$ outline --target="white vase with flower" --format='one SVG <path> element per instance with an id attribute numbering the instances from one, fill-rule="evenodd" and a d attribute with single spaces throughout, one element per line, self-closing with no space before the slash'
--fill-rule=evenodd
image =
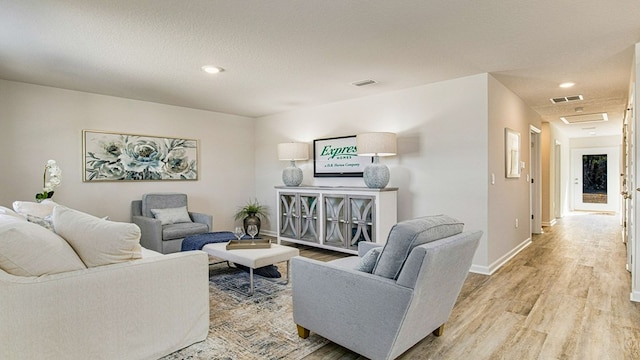
<path id="1" fill-rule="evenodd" d="M 36 202 L 41 202 L 46 199 L 52 198 L 54 193 L 54 189 L 61 184 L 61 174 L 62 172 L 60 168 L 57 164 L 55 160 L 49 160 L 45 166 L 43 176 L 43 192 L 35 195 Z M 47 172 L 49 175 L 49 181 L 47 181 Z"/>

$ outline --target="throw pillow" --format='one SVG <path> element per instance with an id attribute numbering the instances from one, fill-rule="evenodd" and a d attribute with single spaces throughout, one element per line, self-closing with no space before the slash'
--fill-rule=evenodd
<path id="1" fill-rule="evenodd" d="M 160 220 L 162 225 L 165 225 L 177 223 L 185 223 L 192 222 L 187 210 L 186 206 L 175 208 L 155 209 L 151 209 L 152 213 L 156 219 Z"/>
<path id="2" fill-rule="evenodd" d="M 38 276 L 85 269 L 86 267 L 68 243 L 58 235 L 40 226 L 24 220 L 19 221 L 14 219 L 2 218 L 0 222 L 0 268 L 10 274 L 18 276 Z"/>
<path id="3" fill-rule="evenodd" d="M 141 247 L 139 242 L 141 234 L 140 229 L 137 225 L 130 223 L 124 223 L 108 221 L 85 213 L 62 206 L 56 206 L 53 213 L 53 222 L 55 231 L 69 243 L 88 267 L 92 267 L 128 261 L 141 258 Z"/>
<path id="4" fill-rule="evenodd" d="M 409 254 L 414 247 L 433 241 L 451 236 L 462 232 L 464 224 L 460 221 L 446 215 L 436 215 L 423 217 L 401 222 L 393 226 L 390 232 L 386 243 L 373 270 L 373 274 L 396 280 Z"/>
<path id="5" fill-rule="evenodd" d="M 0 216 L 2 216 L 6 218 L 6 219 L 13 218 L 26 221 L 26 218 L 23 216 L 8 208 L 1 206 L 0 207 Z"/>
<path id="6" fill-rule="evenodd" d="M 369 250 L 361 259 L 359 263 L 356 267 L 355 270 L 364 272 L 368 273 L 372 273 L 379 256 L 382 250 L 382 247 L 376 247 Z"/>
<path id="7" fill-rule="evenodd" d="M 47 199 L 40 203 L 24 201 L 17 201 L 13 202 L 13 207 L 16 212 L 22 216 L 27 217 L 27 215 L 32 215 L 40 218 L 44 218 L 52 214 L 54 206 L 59 205 L 51 200 Z"/>
<path id="8" fill-rule="evenodd" d="M 5 214 L 0 213 L 0 223 L 17 222 L 27 222 L 27 219 L 22 216 L 18 215 L 16 216 Z"/>

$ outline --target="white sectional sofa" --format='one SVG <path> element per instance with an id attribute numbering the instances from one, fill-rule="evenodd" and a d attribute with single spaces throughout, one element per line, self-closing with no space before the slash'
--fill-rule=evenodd
<path id="1" fill-rule="evenodd" d="M 37 224 L 43 217 L 29 215 L 29 220 L 5 207 L 0 207 L 0 359 L 156 359 L 206 338 L 209 326 L 208 258 L 205 252 L 196 251 L 166 255 L 140 248 L 138 232 L 134 224 L 112 222 L 59 206 L 54 208 L 52 222 L 57 234 Z"/>

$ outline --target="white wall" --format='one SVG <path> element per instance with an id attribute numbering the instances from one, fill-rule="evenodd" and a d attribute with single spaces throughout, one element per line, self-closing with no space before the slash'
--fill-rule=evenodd
<path id="1" fill-rule="evenodd" d="M 614 147 L 620 147 L 622 144 L 622 139 L 621 135 L 613 135 L 609 136 L 598 136 L 578 138 L 570 138 L 570 145 L 572 149 L 579 148 L 591 148 Z"/>
<path id="2" fill-rule="evenodd" d="M 521 99 L 490 75 L 488 80 L 489 98 L 488 115 L 489 119 L 489 145 L 488 149 L 489 157 L 487 178 L 495 175 L 495 184 L 488 186 L 489 202 L 488 208 L 489 216 L 489 234 L 490 242 L 486 272 L 492 273 L 530 242 L 531 233 L 530 224 L 530 215 L 529 184 L 527 175 L 531 169 L 529 162 L 531 150 L 529 140 L 530 124 L 541 129 L 541 120 L 538 114 L 526 106 Z M 520 159 L 526 164 L 520 178 L 505 178 L 505 163 L 504 136 L 505 128 L 509 128 L 520 133 Z"/>
<path id="3" fill-rule="evenodd" d="M 11 207 L 13 200 L 33 201 L 36 193 L 41 191 L 43 169 L 47 159 L 55 159 L 63 170 L 62 185 L 55 190 L 54 201 L 100 216 L 108 215 L 115 221 L 130 221 L 130 201 L 147 192 L 164 191 L 188 193 L 190 210 L 214 214 L 214 229 L 231 229 L 233 225 L 233 211 L 254 195 L 254 120 L 249 118 L 133 100 L 0 80 L 0 149 L 2 153 L 0 160 L 0 205 Z M 82 129 L 87 129 L 160 136 L 179 137 L 199 140 L 199 177 L 198 181 L 118 182 L 82 183 Z"/>
<path id="4" fill-rule="evenodd" d="M 640 160 L 640 133 L 639 128 L 640 118 L 639 114 L 640 108 L 640 98 L 637 93 L 640 88 L 640 77 L 637 76 L 640 74 L 640 43 L 636 43 L 635 48 L 634 65 L 632 69 L 632 78 L 633 84 L 631 90 L 630 98 L 634 100 L 633 109 L 633 117 L 635 134 L 633 134 L 633 140 L 634 162 L 635 172 L 633 177 L 634 183 L 629 187 L 636 190 L 640 185 L 640 166 L 637 165 Z M 640 192 L 636 191 L 631 193 L 634 212 L 633 226 L 634 230 L 633 238 L 631 243 L 633 262 L 631 266 L 632 281 L 631 282 L 631 300 L 640 302 L 640 261 L 638 260 L 640 256 L 640 210 L 640 200 L 639 198 Z"/>
<path id="5" fill-rule="evenodd" d="M 298 141 L 312 143 L 314 139 L 355 134 L 373 131 L 390 131 L 398 134 L 398 156 L 380 158 L 390 168 L 391 176 L 389 187 L 398 187 L 398 220 L 405 220 L 424 215 L 445 213 L 465 221 L 465 229 L 479 229 L 487 233 L 487 179 L 486 175 L 487 157 L 487 73 L 434 84 L 279 114 L 258 119 L 256 126 L 256 195 L 275 210 L 276 202 L 274 186 L 282 185 L 281 171 L 287 164 L 277 160 L 276 147 L 279 142 Z M 364 186 L 362 178 L 313 178 L 313 161 L 298 162 L 304 173 L 303 185 L 343 185 Z M 485 234 L 473 263 L 486 264 L 487 242 Z M 271 231 L 275 232 L 275 219 L 271 219 Z"/>
<path id="6" fill-rule="evenodd" d="M 279 142 L 298 141 L 312 143 L 313 139 L 349 135 L 371 131 L 389 131 L 398 133 L 399 151 L 398 156 L 382 159 L 390 168 L 391 176 L 390 186 L 399 188 L 398 219 L 403 220 L 430 214 L 445 213 L 463 219 L 467 229 L 484 230 L 484 235 L 474 258 L 472 271 L 490 274 L 525 246 L 530 239 L 529 218 L 529 184 L 526 178 L 529 165 L 520 179 L 506 179 L 504 175 L 504 128 L 508 127 L 520 132 L 522 137 L 522 159 L 527 163 L 529 158 L 528 132 L 530 124 L 540 128 L 541 118 L 530 109 L 513 93 L 488 74 L 473 76 L 417 87 L 400 91 L 284 113 L 258 119 L 256 126 L 256 175 L 256 195 L 275 210 L 276 202 L 273 186 L 281 184 L 281 169 L 287 165 L 276 160 L 276 147 Z M 313 178 L 313 162 L 308 161 L 297 164 L 303 169 L 306 185 L 343 185 L 364 186 L 362 179 L 334 178 Z M 492 172 L 496 178 L 496 185 L 489 185 Z M 516 216 L 521 224 L 516 230 L 514 224 Z"/>
<path id="7" fill-rule="evenodd" d="M 570 145 L 571 141 L 568 137 L 561 132 L 555 124 L 549 123 L 550 137 L 550 171 L 553 175 L 550 178 L 550 215 L 552 220 L 564 216 L 570 212 L 571 200 L 571 182 L 570 177 L 571 163 L 570 159 L 571 149 Z M 560 171 L 559 182 L 560 183 L 556 184 L 556 172 Z M 555 162 L 559 159 L 559 163 Z M 559 150 L 560 154 L 556 153 Z"/>

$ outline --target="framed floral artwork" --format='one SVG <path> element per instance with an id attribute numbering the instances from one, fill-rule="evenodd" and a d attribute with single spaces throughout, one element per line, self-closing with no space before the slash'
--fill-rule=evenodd
<path id="1" fill-rule="evenodd" d="M 88 130 L 83 130 L 83 181 L 87 182 L 108 181 L 144 181 L 167 180 L 198 180 L 198 144 L 197 140 L 130 134 L 125 134 Z"/>

